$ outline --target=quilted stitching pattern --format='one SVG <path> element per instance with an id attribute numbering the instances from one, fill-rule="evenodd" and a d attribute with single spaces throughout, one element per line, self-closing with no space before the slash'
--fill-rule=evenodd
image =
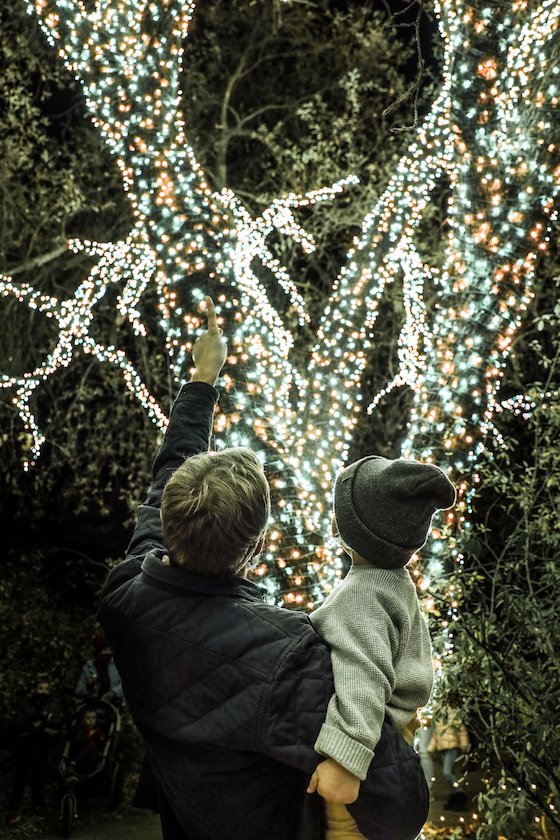
<path id="1" fill-rule="evenodd" d="M 279 610 L 263 603 L 256 594 L 253 601 L 219 597 L 161 589 L 142 574 L 105 596 L 100 617 L 113 643 L 116 664 L 122 675 L 124 689 L 134 717 L 140 727 L 147 726 L 158 733 L 188 742 L 203 742 L 235 748 L 239 730 L 243 732 L 240 749 L 264 749 L 272 756 L 276 749 L 274 731 L 282 743 L 283 761 L 300 767 L 302 725 L 307 730 L 309 716 L 316 718 L 316 724 L 305 740 L 309 744 L 322 719 L 324 704 L 332 691 L 332 683 L 327 679 L 330 669 L 329 655 L 304 615 L 286 612 L 278 616 Z M 258 712 L 264 705 L 269 721 L 266 744 L 261 746 Z M 295 741 L 293 758 L 289 761 L 290 741 Z M 313 763 L 314 754 L 311 749 L 306 764 Z"/>
<path id="2" fill-rule="evenodd" d="M 147 744 L 159 780 L 184 827 L 196 826 L 196 840 L 233 840 L 238 834 L 231 814 L 242 815 L 238 824 L 239 840 L 262 839 L 263 825 L 275 826 L 267 838 L 292 840 L 297 813 L 286 813 L 286 805 L 278 801 L 278 789 L 285 791 L 286 804 L 302 802 L 307 778 L 300 770 L 314 767 L 317 760 L 311 745 L 321 724 L 332 686 L 328 678 L 330 658 L 305 615 L 280 611 L 262 602 L 257 588 L 252 598 L 222 597 L 162 587 L 144 572 L 124 583 L 115 575 L 119 584 L 113 592 L 108 584 L 99 615 L 112 646 L 131 712 Z M 228 814 L 227 802 L 237 790 L 237 798 Z M 219 813 L 207 798 L 220 799 Z M 253 834 L 250 825 L 259 816 Z"/>
<path id="3" fill-rule="evenodd" d="M 185 386 L 174 405 L 169 426 L 154 465 L 153 483 L 139 515 L 126 559 L 107 576 L 99 616 L 113 650 L 131 712 L 142 734 L 159 785 L 190 840 L 294 840 L 307 781 L 318 760 L 312 747 L 323 721 L 333 686 L 330 656 L 305 615 L 281 610 L 263 603 L 259 589 L 246 581 L 229 584 L 196 581 L 182 570 L 164 565 L 159 506 L 165 481 L 186 456 L 207 449 L 217 391 L 201 382 Z M 386 723 L 360 797 L 352 808 L 361 832 L 376 840 L 413 840 L 423 824 L 427 792 L 418 758 L 394 728 Z"/>

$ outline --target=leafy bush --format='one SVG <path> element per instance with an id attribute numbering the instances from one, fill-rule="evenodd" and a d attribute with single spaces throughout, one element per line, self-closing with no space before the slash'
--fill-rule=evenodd
<path id="1" fill-rule="evenodd" d="M 527 369 L 539 369 L 545 376 L 526 390 L 527 404 L 534 407 L 516 415 L 504 413 L 499 422 L 506 448 L 495 443 L 480 469 L 480 490 L 475 500 L 473 532 L 465 547 L 464 571 L 454 577 L 460 596 L 458 623 L 454 627 L 456 650 L 446 661 L 443 701 L 462 709 L 476 745 L 476 758 L 489 780 L 488 790 L 480 797 L 481 824 L 477 836 L 482 840 L 492 840 L 498 836 L 525 837 L 543 825 L 560 828 L 560 631 L 558 612 L 560 537 L 560 406 L 558 398 L 560 347 L 557 338 L 560 312 L 555 301 L 558 282 L 546 281 L 545 273 L 537 295 L 541 307 L 525 335 L 520 338 L 517 353 L 526 352 Z M 515 363 L 510 369 L 508 387 L 515 378 Z M 552 331 L 538 329 L 546 323 Z"/>

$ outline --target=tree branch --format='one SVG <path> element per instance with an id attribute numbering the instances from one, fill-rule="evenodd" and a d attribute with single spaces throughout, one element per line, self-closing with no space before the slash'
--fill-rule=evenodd
<path id="1" fill-rule="evenodd" d="M 398 99 L 383 110 L 382 115 L 386 116 L 392 112 L 403 102 L 407 100 L 412 92 L 414 92 L 413 105 L 413 122 L 411 125 L 396 127 L 391 127 L 391 132 L 395 133 L 399 133 L 416 128 L 418 123 L 418 102 L 421 82 L 424 76 L 425 64 L 423 56 L 420 35 L 420 22 L 424 11 L 423 4 L 423 0 L 413 0 L 406 8 L 392 14 L 393 19 L 396 17 L 405 13 L 417 3 L 418 7 L 415 21 L 412 23 L 399 23 L 394 25 L 400 28 L 406 28 L 414 26 L 415 30 L 415 39 L 418 63 L 417 77 L 413 83 Z M 386 0 L 383 0 L 385 7 L 387 8 Z"/>
<path id="2" fill-rule="evenodd" d="M 229 104 L 233 91 L 235 85 L 241 76 L 246 59 L 246 54 L 243 54 L 240 59 L 236 68 L 229 80 L 228 80 L 222 101 L 220 115 L 220 128 L 222 132 L 221 138 L 218 145 L 219 150 L 217 157 L 217 174 L 220 187 L 225 187 L 227 182 L 227 152 L 228 114 Z"/>
<path id="3" fill-rule="evenodd" d="M 13 277 L 14 276 L 40 267 L 56 259 L 63 254 L 68 252 L 68 244 L 65 242 L 48 253 L 42 255 L 31 259 L 19 264 L 12 268 L 7 270 L 6 274 Z"/>

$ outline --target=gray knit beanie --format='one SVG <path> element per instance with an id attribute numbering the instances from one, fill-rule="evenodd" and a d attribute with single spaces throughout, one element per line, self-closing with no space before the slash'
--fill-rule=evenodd
<path id="1" fill-rule="evenodd" d="M 438 509 L 448 509 L 454 505 L 456 497 L 455 488 L 441 469 L 433 465 L 406 459 L 390 460 L 380 456 L 368 456 L 346 467 L 334 480 L 334 512 L 340 535 L 345 544 L 374 566 L 385 568 L 404 567 L 414 552 L 425 544 L 434 514 Z"/>

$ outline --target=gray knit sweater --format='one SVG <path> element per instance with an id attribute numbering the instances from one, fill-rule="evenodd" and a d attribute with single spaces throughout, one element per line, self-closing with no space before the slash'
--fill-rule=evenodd
<path id="1" fill-rule="evenodd" d="M 432 649 L 427 625 L 421 614 L 415 584 L 406 568 L 382 569 L 368 565 L 352 566 L 346 577 L 310 616 L 317 633 L 330 646 L 335 686 L 335 692 L 329 703 L 326 720 L 315 744 L 315 751 L 334 759 L 361 780 L 365 779 L 380 733 L 386 710 L 399 729 L 409 723 L 417 710 L 428 702 L 433 684 Z"/>

